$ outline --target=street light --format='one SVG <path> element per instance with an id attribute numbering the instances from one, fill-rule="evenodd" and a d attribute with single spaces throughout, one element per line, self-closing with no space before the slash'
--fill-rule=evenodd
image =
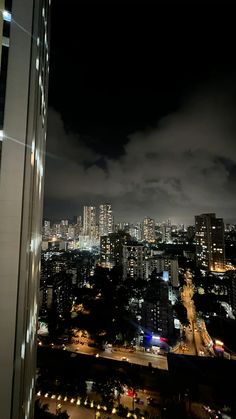
<path id="1" fill-rule="evenodd" d="M 61 412 L 62 404 L 60 403 L 59 402 L 56 406 L 56 415 L 59 415 Z"/>

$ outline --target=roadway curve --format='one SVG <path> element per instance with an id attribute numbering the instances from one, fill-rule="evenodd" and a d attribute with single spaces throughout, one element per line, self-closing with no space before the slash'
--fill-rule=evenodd
<path id="1" fill-rule="evenodd" d="M 192 275 L 190 271 L 186 271 L 185 276 L 185 284 L 183 287 L 181 294 L 181 299 L 183 304 L 187 311 L 187 315 L 189 322 L 189 326 L 182 328 L 183 343 L 179 345 L 176 351 L 178 353 L 193 355 L 204 356 L 213 356 L 214 352 L 212 348 L 212 340 L 209 335 L 206 328 L 204 320 L 198 318 L 195 306 L 193 301 L 194 289 L 192 281 Z"/>

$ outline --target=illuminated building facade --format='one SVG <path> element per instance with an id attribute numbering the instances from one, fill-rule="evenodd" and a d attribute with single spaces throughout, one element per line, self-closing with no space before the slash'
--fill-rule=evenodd
<path id="1" fill-rule="evenodd" d="M 158 274 L 162 274 L 164 272 L 168 272 L 168 277 L 170 281 L 172 286 L 177 287 L 179 286 L 179 278 L 178 280 L 179 275 L 178 258 L 176 257 L 171 257 L 151 256 L 146 258 L 145 259 L 145 279 L 147 279 L 151 276 L 154 271 Z"/>
<path id="2" fill-rule="evenodd" d="M 69 222 L 68 220 L 61 220 L 60 225 L 60 233 L 63 238 L 67 237 L 68 232 Z"/>
<path id="3" fill-rule="evenodd" d="M 51 233 L 51 224 L 49 220 L 44 220 L 43 227 L 43 236 L 46 237 L 50 237 Z"/>
<path id="4" fill-rule="evenodd" d="M 119 231 L 118 233 L 112 233 L 107 236 L 102 236 L 100 239 L 100 261 L 101 267 L 108 268 L 110 269 L 115 266 L 122 264 L 123 260 L 123 245 L 127 244 L 131 238 L 129 234 L 123 231 Z"/>
<path id="5" fill-rule="evenodd" d="M 141 320 L 141 324 L 146 331 L 156 334 L 163 337 L 169 337 L 173 332 L 173 320 L 172 311 L 171 307 L 169 303 L 169 296 L 168 283 L 160 278 L 156 277 L 155 280 L 155 287 L 153 290 L 153 294 L 148 296 L 145 300 L 142 305 Z"/>
<path id="6" fill-rule="evenodd" d="M 57 314 L 64 316 L 66 309 L 71 305 L 71 291 L 72 283 L 77 284 L 77 269 L 75 263 L 67 258 L 66 254 L 49 252 L 43 252 L 41 260 L 41 269 L 40 292 L 40 299 L 39 314 L 43 316 L 52 305 Z"/>
<path id="7" fill-rule="evenodd" d="M 137 223 L 136 225 L 131 224 L 131 226 L 129 228 L 129 233 L 132 239 L 139 241 L 143 240 L 142 239 L 142 230 L 141 223 Z"/>
<path id="8" fill-rule="evenodd" d="M 233 311 L 236 313 L 236 273 L 234 272 L 233 271 L 231 278 L 231 282 L 232 280 L 231 285 L 232 283 L 231 288 L 231 298 Z"/>
<path id="9" fill-rule="evenodd" d="M 144 246 L 140 244 L 138 244 L 134 242 L 135 243 L 129 243 L 125 245 L 123 245 L 123 276 L 125 280 L 128 277 L 136 279 L 139 278 L 144 279 L 144 261 L 145 257 L 144 252 Z"/>
<path id="10" fill-rule="evenodd" d="M 164 224 L 164 226 L 163 224 L 161 228 L 162 242 L 165 243 L 171 243 L 172 241 L 171 230 L 171 226 L 169 225 Z"/>
<path id="11" fill-rule="evenodd" d="M 1 54 L 0 91 L 1 98 L 0 105 L 1 134 L 0 197 L 0 281 L 1 285 L 0 300 L 0 333 L 2 340 L 0 355 L 0 395 L 1 417 L 5 419 L 33 419 L 36 354 L 36 338 L 37 324 L 41 237 L 45 149 L 46 141 L 46 128 L 49 56 L 49 39 L 48 35 L 50 0 L 18 0 L 6 1 L 0 0 L 0 45 Z"/>
<path id="12" fill-rule="evenodd" d="M 83 215 L 83 234 L 84 236 L 88 236 L 90 239 L 95 238 L 96 238 L 97 234 L 96 217 L 96 207 L 94 206 L 84 206 Z"/>
<path id="13" fill-rule="evenodd" d="M 83 229 L 82 216 L 78 216 L 77 218 L 76 216 L 75 232 L 75 237 L 78 238 L 80 234 L 81 234 Z"/>
<path id="14" fill-rule="evenodd" d="M 111 204 L 103 204 L 99 206 L 99 236 L 106 236 L 111 233 L 113 233 L 113 217 Z"/>
<path id="15" fill-rule="evenodd" d="M 154 243 L 155 241 L 155 223 L 154 219 L 152 219 L 148 217 L 146 217 L 143 222 L 143 240 L 149 243 Z"/>
<path id="16" fill-rule="evenodd" d="M 196 248 L 196 256 L 197 264 L 201 269 L 217 272 L 223 272 L 225 269 L 225 258 L 224 235 L 224 223 L 222 218 L 216 218 L 216 216 L 213 212 L 208 214 L 202 214 L 195 217 L 195 226 Z"/>
<path id="17" fill-rule="evenodd" d="M 101 267 L 110 269 L 114 266 L 112 262 L 112 249 L 111 240 L 110 236 L 101 236 L 100 241 L 100 263 Z"/>

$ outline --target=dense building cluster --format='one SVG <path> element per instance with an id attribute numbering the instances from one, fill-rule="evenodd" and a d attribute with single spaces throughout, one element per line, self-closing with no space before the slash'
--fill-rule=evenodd
<path id="1" fill-rule="evenodd" d="M 111 203 L 85 205 L 81 213 L 72 219 L 53 220 L 42 220 L 46 144 L 51 0 L 0 0 L 0 220 L 1 224 L 0 257 L 1 302 L 0 333 L 2 339 L 0 363 L 0 396 L 1 414 L 4 419 L 33 419 L 35 398 L 42 397 L 41 391 L 35 393 L 37 379 L 42 387 L 49 386 L 54 392 L 44 392 L 44 398 L 55 404 L 56 417 L 68 417 L 67 412 L 61 412 L 62 395 L 58 393 L 60 388 L 65 392 L 63 403 L 71 394 L 70 405 L 75 404 L 75 397 L 80 393 L 75 406 L 88 406 L 88 386 L 98 388 L 101 397 L 94 416 L 99 418 L 101 409 L 109 415 L 119 413 L 121 417 L 148 418 L 157 417 L 156 410 L 151 417 L 148 412 L 134 409 L 134 402 L 140 402 L 134 390 L 146 387 L 162 390 L 162 417 L 171 418 L 176 415 L 175 405 L 181 407 L 179 418 L 183 418 L 185 398 L 191 399 L 191 389 L 196 388 L 195 401 L 199 400 L 200 388 L 195 386 L 186 361 L 182 367 L 187 374 L 172 386 L 174 358 L 161 356 L 167 353 L 183 354 L 188 343 L 189 354 L 211 358 L 224 357 L 234 358 L 236 353 L 236 241 L 236 224 L 226 224 L 212 212 L 195 216 L 195 225 L 174 225 L 169 219 L 162 221 L 147 216 L 142 220 L 130 222 L 115 222 Z M 119 403 L 125 384 L 128 396 L 132 398 L 132 414 Z M 226 386 L 221 401 L 222 406 L 227 403 L 236 410 L 231 390 Z M 53 413 L 39 406 L 37 399 L 35 418 L 55 417 Z M 214 388 L 214 401 L 219 397 L 217 376 L 214 384 L 207 382 L 208 389 Z M 128 358 L 114 352 L 128 351 L 133 362 L 128 363 Z M 168 407 L 167 393 L 177 399 Z M 36 378 L 35 372 L 37 348 L 39 365 Z M 150 398 L 153 408 L 161 404 Z M 89 403 L 92 410 L 95 404 L 92 399 Z M 82 355 L 81 346 L 86 350 Z"/>
<path id="2" fill-rule="evenodd" d="M 232 246 L 235 246 L 236 230 L 234 225 L 224 225 L 223 220 L 216 218 L 215 214 L 203 214 L 195 217 L 195 226 L 172 225 L 170 220 L 159 223 L 147 216 L 142 222 L 134 224 L 126 222 L 115 224 L 110 204 L 103 204 L 97 209 L 93 206 L 84 206 L 83 216 L 77 216 L 73 223 L 65 219 L 56 224 L 46 220 L 43 225 L 43 243 L 41 289 L 41 316 L 46 319 L 48 311 L 53 307 L 63 319 L 72 308 L 77 297 L 80 302 L 80 294 L 91 300 L 91 290 L 100 284 L 100 276 L 104 275 L 110 281 L 115 292 L 125 288 L 127 295 L 124 304 L 135 326 L 130 341 L 144 347 L 161 348 L 162 339 L 168 339 L 169 344 L 178 340 L 181 329 L 181 322 L 187 321 L 186 313 L 179 309 L 184 281 L 183 273 L 188 269 L 193 270 L 195 293 L 195 303 L 198 309 L 207 318 L 217 311 L 217 307 L 224 311 L 225 318 L 229 317 L 234 319 L 235 307 L 235 283 L 234 265 L 235 261 L 232 252 Z M 212 304 L 203 305 L 211 298 Z M 98 295 L 103 296 L 101 291 Z"/>

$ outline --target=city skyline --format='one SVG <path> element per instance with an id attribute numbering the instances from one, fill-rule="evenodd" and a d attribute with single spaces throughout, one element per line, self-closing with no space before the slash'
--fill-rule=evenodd
<path id="1" fill-rule="evenodd" d="M 45 217 L 62 217 L 78 213 L 83 203 L 97 205 L 101 202 L 110 202 L 116 210 L 114 215 L 118 220 L 144 218 L 145 216 L 176 219 L 176 222 L 186 222 L 190 224 L 194 214 L 216 212 L 227 221 L 235 221 L 235 201 L 234 197 L 236 160 L 234 112 L 235 104 L 235 59 L 232 53 L 232 37 L 229 30 L 218 32 L 218 20 L 209 19 L 211 10 L 206 1 L 203 19 L 200 6 L 188 15 L 181 3 L 178 9 L 173 6 L 168 10 L 161 4 L 154 19 L 143 11 L 142 19 L 138 6 L 134 12 L 136 19 L 129 19 L 129 7 L 127 6 L 125 17 L 120 8 L 115 12 L 122 22 L 122 30 L 112 13 L 109 21 L 103 17 L 103 5 L 88 7 L 81 2 L 71 5 L 73 12 L 68 20 L 64 20 L 64 10 L 69 7 L 68 1 L 60 0 L 52 4 L 51 69 L 49 99 L 50 105 L 49 114 L 46 168 L 45 203 Z M 62 21 L 65 26 L 66 39 L 61 32 Z M 214 10 L 217 18 L 221 12 L 215 5 Z"/>
<path id="2" fill-rule="evenodd" d="M 114 225 L 125 224 L 133 225 L 142 223 L 146 220 L 153 220 L 156 225 L 160 224 L 160 225 L 164 224 L 174 226 L 194 226 L 196 214 L 193 214 L 189 219 L 189 223 L 188 220 L 179 221 L 174 218 L 163 218 L 155 216 L 151 217 L 149 213 L 142 217 L 137 219 L 132 219 L 132 214 L 129 219 L 117 219 L 116 216 L 113 216 L 113 221 Z M 98 212 L 100 205 L 111 205 L 110 203 L 108 204 L 107 202 L 102 204 L 100 202 L 96 205 L 93 203 L 82 205 L 80 211 L 76 214 L 66 214 L 62 217 L 59 216 L 55 217 L 45 217 L 44 215 L 43 221 L 45 222 L 49 221 L 55 224 L 65 220 L 73 224 L 76 218 L 81 217 L 81 221 L 83 217 L 84 208 L 94 207 Z M 236 220 L 231 222 L 227 221 L 224 217 L 220 217 L 224 220 L 224 225 L 236 225 Z M 99 216 L 97 213 L 96 218 L 96 223 L 99 227 Z M 202 214 L 211 214 L 217 212 L 215 211 L 211 212 L 199 212 Z M 116 213 L 116 209 L 112 206 L 112 213 L 114 214 Z"/>
<path id="3" fill-rule="evenodd" d="M 4 419 L 13 419 L 130 417 L 136 419 L 184 419 L 206 415 L 216 418 L 236 417 L 233 381 L 236 356 L 236 205 L 234 197 L 236 174 L 235 116 L 236 94 L 236 60 L 232 53 L 230 32 L 220 30 L 213 12 L 219 10 L 222 24 L 223 16 L 217 1 L 205 0 L 203 8 L 194 0 L 188 10 L 184 0 L 173 6 L 172 0 L 160 1 L 154 14 L 143 0 L 102 1 L 97 4 L 92 0 L 0 0 L 0 253 L 1 301 L 0 332 L 3 340 L 0 361 L 1 412 Z"/>

